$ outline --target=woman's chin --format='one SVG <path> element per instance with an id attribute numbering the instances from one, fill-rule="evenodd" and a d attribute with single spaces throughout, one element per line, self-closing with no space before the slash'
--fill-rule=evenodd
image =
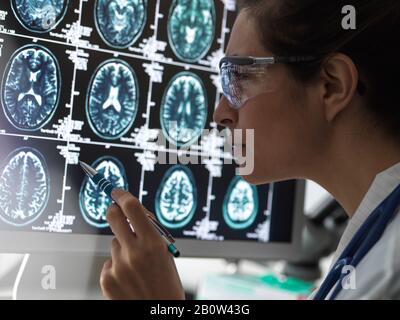
<path id="1" fill-rule="evenodd" d="M 277 174 L 278 171 L 273 172 L 275 173 L 269 172 L 265 172 L 265 170 L 261 170 L 261 172 L 255 167 L 253 171 L 249 173 L 248 172 L 239 170 L 242 168 L 238 168 L 237 175 L 239 175 L 246 181 L 251 184 L 256 185 L 260 185 L 284 181 L 292 179 L 289 175 L 283 175 Z"/>
<path id="2" fill-rule="evenodd" d="M 260 185 L 269 183 L 273 182 L 272 180 L 268 180 L 263 177 L 258 176 L 258 175 L 253 172 L 254 173 L 244 175 L 240 175 L 245 181 L 251 184 L 256 185 Z"/>

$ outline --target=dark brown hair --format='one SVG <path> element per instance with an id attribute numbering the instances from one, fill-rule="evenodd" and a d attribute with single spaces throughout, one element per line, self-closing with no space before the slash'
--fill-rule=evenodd
<path id="1" fill-rule="evenodd" d="M 396 136 L 400 138 L 400 102 L 398 96 L 400 88 L 400 0 L 245 0 L 238 0 L 240 10 L 246 9 L 255 20 L 259 31 L 259 35 L 264 47 L 278 56 L 293 56 L 302 55 L 319 57 L 313 63 L 287 64 L 295 78 L 301 81 L 309 81 L 318 73 L 325 58 L 334 53 L 340 52 L 350 57 L 358 68 L 362 85 L 359 89 L 360 94 L 365 94 L 368 101 L 367 106 L 379 124 Z M 357 27 L 355 30 L 345 30 L 342 26 L 343 15 L 342 8 L 347 5 L 355 6 Z"/>

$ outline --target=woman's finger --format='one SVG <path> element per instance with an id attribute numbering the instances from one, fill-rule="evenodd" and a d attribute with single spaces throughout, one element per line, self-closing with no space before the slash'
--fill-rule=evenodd
<path id="1" fill-rule="evenodd" d="M 108 298 L 109 299 L 123 299 L 125 296 L 123 292 L 121 290 L 113 274 L 112 269 L 112 267 L 113 263 L 111 258 L 104 263 L 103 268 L 100 275 L 100 286 L 104 297 Z"/>
<path id="2" fill-rule="evenodd" d="M 112 197 L 122 210 L 123 213 L 133 226 L 138 237 L 145 239 L 145 238 L 160 237 L 160 236 L 152 224 L 147 216 L 147 211 L 142 205 L 139 200 L 130 193 L 124 190 L 120 189 L 114 189 L 112 193 Z"/>
<path id="3" fill-rule="evenodd" d="M 107 211 L 107 220 L 109 224 L 112 231 L 117 238 L 121 245 L 128 247 L 134 244 L 135 235 L 130 226 L 128 221 L 126 217 L 120 208 L 115 204 L 111 204 Z"/>
<path id="4" fill-rule="evenodd" d="M 112 240 L 111 247 L 111 253 L 112 261 L 117 262 L 118 262 L 121 256 L 121 246 L 117 238 L 113 238 Z"/>
<path id="5" fill-rule="evenodd" d="M 111 274 L 112 264 L 112 259 L 108 259 L 103 265 L 100 275 L 100 286 L 105 297 L 108 297 L 109 291 L 111 289 L 112 285 L 111 286 L 112 278 Z"/>

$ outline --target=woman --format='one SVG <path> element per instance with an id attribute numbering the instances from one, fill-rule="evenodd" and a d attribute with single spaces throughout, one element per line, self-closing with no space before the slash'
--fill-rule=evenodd
<path id="1" fill-rule="evenodd" d="M 342 9 L 349 1 L 303 0 L 240 0 L 240 11 L 232 31 L 226 54 L 229 58 L 221 62 L 224 96 L 214 114 L 215 122 L 231 129 L 255 129 L 254 171 L 243 179 L 254 184 L 297 178 L 311 179 L 327 189 L 341 204 L 351 219 L 340 243 L 335 259 L 341 258 L 342 265 L 356 266 L 354 285 L 349 289 L 339 287 L 340 275 L 332 275 L 315 296 L 319 299 L 332 298 L 400 298 L 400 253 L 396 248 L 400 241 L 400 218 L 397 214 L 398 201 L 384 227 L 368 250 L 361 254 L 359 246 L 366 242 L 364 236 L 378 223 L 371 219 L 372 213 L 392 192 L 400 183 L 400 109 L 398 97 L 400 67 L 399 56 L 400 1 L 394 0 L 365 0 L 351 1 L 356 10 L 357 30 L 345 30 L 342 26 Z M 145 215 L 146 209 L 129 193 L 117 189 L 113 197 L 122 209 L 114 205 L 108 210 L 108 220 L 116 236 L 112 248 L 112 257 L 104 266 L 101 276 L 101 286 L 106 297 L 113 298 L 148 298 L 183 299 L 184 293 L 174 263 L 161 238 L 148 222 Z M 355 236 L 359 238 L 356 255 L 349 243 Z M 236 57 L 274 57 L 278 59 L 247 60 Z M 135 234 L 129 228 L 126 217 L 133 221 Z M 375 212 L 373 217 L 377 219 L 383 214 Z M 247 65 L 236 66 L 247 61 Z M 249 68 L 254 61 L 259 62 Z"/>

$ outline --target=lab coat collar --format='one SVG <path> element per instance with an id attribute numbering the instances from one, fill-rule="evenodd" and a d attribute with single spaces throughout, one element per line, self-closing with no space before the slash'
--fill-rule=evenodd
<path id="1" fill-rule="evenodd" d="M 400 184 L 400 163 L 395 165 L 377 175 L 352 218 L 350 219 L 348 224 L 339 243 L 338 247 L 334 256 L 333 263 L 336 261 L 352 238 L 357 231 L 365 221 L 373 210 Z"/>

